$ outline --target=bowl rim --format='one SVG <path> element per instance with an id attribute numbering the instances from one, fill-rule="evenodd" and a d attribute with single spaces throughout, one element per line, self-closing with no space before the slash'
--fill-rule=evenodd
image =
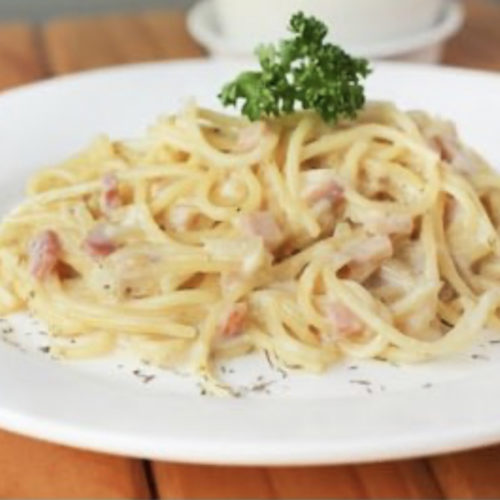
<path id="1" fill-rule="evenodd" d="M 375 0 L 333 0 L 289 0 L 282 2 L 278 0 L 253 0 L 249 2 L 236 2 L 232 0 L 212 0 L 212 9 L 220 30 L 226 38 L 236 43 L 246 43 L 247 34 L 254 42 L 261 39 L 272 40 L 283 34 L 276 24 L 283 29 L 292 12 L 299 10 L 310 10 L 311 14 L 333 24 L 336 32 L 343 31 L 342 42 L 362 45 L 389 41 L 406 36 L 414 35 L 428 29 L 438 23 L 451 0 Z M 255 29 L 254 23 L 245 22 L 253 17 L 269 17 L 270 25 L 259 36 L 259 29 Z M 371 16 L 365 17 L 369 12 L 373 13 L 374 5 L 382 22 L 372 24 Z M 269 10 L 269 3 L 274 2 L 275 14 L 265 15 Z M 349 21 L 348 26 L 333 20 L 345 18 Z M 359 14 L 366 11 L 365 16 Z M 418 8 L 418 13 L 412 10 Z"/>
<path id="2" fill-rule="evenodd" d="M 450 38 L 463 26 L 465 19 L 465 9 L 462 3 L 458 1 L 453 1 L 448 3 L 440 19 L 432 26 L 420 32 L 395 39 L 367 44 L 344 44 L 344 48 L 353 55 L 371 58 L 381 58 L 405 54 L 437 44 Z M 190 9 L 187 16 L 187 26 L 191 36 L 207 49 L 213 55 L 248 55 L 253 53 L 255 47 L 227 38 L 221 33 L 214 15 L 214 0 L 202 0 Z"/>

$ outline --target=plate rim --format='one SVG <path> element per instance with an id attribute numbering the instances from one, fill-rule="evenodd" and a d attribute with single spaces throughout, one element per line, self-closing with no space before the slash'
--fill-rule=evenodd
<path id="1" fill-rule="evenodd" d="M 341 453 L 333 448 L 331 443 L 310 442 L 308 446 L 304 445 L 301 453 L 292 454 L 295 443 L 285 443 L 273 450 L 264 452 L 267 458 L 262 459 L 262 448 L 248 445 L 245 451 L 235 444 L 224 449 L 218 454 L 213 451 L 220 446 L 207 439 L 200 448 L 200 443 L 188 443 L 164 437 L 160 441 L 162 446 L 169 449 L 165 451 L 155 449 L 157 442 L 150 442 L 148 446 L 137 442 L 137 436 L 118 435 L 101 441 L 102 432 L 91 428 L 83 429 L 75 424 L 60 422 L 6 408 L 0 402 L 0 425 L 12 431 L 62 444 L 121 455 L 153 458 L 196 463 L 254 465 L 293 465 L 347 463 L 405 458 L 423 454 L 427 455 L 490 444 L 500 440 L 500 420 L 493 421 L 485 428 L 477 429 L 475 425 L 464 422 L 460 427 L 436 440 L 435 436 L 424 439 L 419 435 L 402 443 L 401 436 L 395 436 L 382 450 L 379 444 L 372 444 L 370 449 L 353 451 L 346 449 Z M 40 89 L 52 89 L 63 82 L 73 84 L 83 78 L 92 78 L 97 75 L 121 75 L 125 72 L 150 70 L 155 68 L 164 70 L 166 66 L 185 68 L 189 66 L 208 66 L 224 64 L 223 60 L 211 61 L 204 58 L 166 63 L 145 63 L 97 69 L 26 85 L 0 94 L 0 105 L 12 95 L 21 97 L 24 92 L 36 92 Z M 500 75 L 492 72 L 463 69 L 440 68 L 424 65 L 393 63 L 377 63 L 378 67 L 401 68 L 410 71 L 440 72 L 492 78 L 500 82 Z M 228 60 L 229 64 L 234 64 L 234 60 Z M 498 395 L 500 389 L 495 388 Z"/>

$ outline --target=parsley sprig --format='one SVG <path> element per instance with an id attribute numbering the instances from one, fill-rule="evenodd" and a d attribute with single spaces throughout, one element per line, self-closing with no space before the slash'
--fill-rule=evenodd
<path id="1" fill-rule="evenodd" d="M 224 106 L 238 106 L 242 100 L 241 113 L 253 121 L 266 117 L 273 117 L 289 114 L 298 109 L 316 110 L 326 122 L 334 123 L 343 118 L 354 118 L 358 110 L 362 108 L 365 102 L 364 90 L 362 81 L 371 71 L 367 60 L 351 56 L 338 46 L 325 42 L 328 30 L 325 24 L 313 17 L 308 17 L 301 12 L 292 15 L 289 30 L 294 34 L 293 38 L 281 41 L 278 45 L 262 45 L 256 51 L 262 71 L 248 71 L 241 74 L 233 81 L 224 86 L 219 96 Z"/>

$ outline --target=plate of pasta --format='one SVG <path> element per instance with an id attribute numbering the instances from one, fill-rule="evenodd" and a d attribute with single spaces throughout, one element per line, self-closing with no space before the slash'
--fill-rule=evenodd
<path id="1" fill-rule="evenodd" d="M 0 427 L 57 442 L 113 453 L 190 462 L 254 464 L 344 463 L 432 454 L 500 441 L 500 317 L 500 174 L 498 75 L 461 70 L 394 64 L 342 59 L 344 77 L 334 91 L 311 93 L 312 80 L 294 93 L 273 82 L 284 95 L 269 101 L 269 80 L 255 69 L 248 72 L 248 62 L 197 60 L 111 68 L 69 76 L 7 92 L 0 96 L 0 134 L 2 138 L 0 259 Z M 222 109 L 221 104 L 241 104 L 242 111 Z M 242 70 L 243 77 L 223 86 Z M 367 77 L 363 95 L 359 82 Z"/>

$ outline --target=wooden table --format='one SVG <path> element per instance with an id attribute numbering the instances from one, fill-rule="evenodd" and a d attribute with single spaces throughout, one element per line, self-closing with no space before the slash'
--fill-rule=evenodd
<path id="1" fill-rule="evenodd" d="M 143 461 L 97 454 L 45 443 L 0 431 L 0 498 L 86 497 L 91 498 L 374 498 L 500 498 L 500 447 L 430 458 L 365 465 L 304 468 L 244 468 L 199 466 Z M 54 75 L 121 63 L 200 56 L 203 52 L 186 32 L 183 13 L 171 11 L 161 11 L 81 19 L 60 19 L 41 26 L 30 26 L 24 23 L 0 25 L 0 90 Z M 449 44 L 445 57 L 445 63 L 500 71 L 500 5 L 483 0 L 469 0 L 468 5 L 468 20 L 465 30 Z"/>

